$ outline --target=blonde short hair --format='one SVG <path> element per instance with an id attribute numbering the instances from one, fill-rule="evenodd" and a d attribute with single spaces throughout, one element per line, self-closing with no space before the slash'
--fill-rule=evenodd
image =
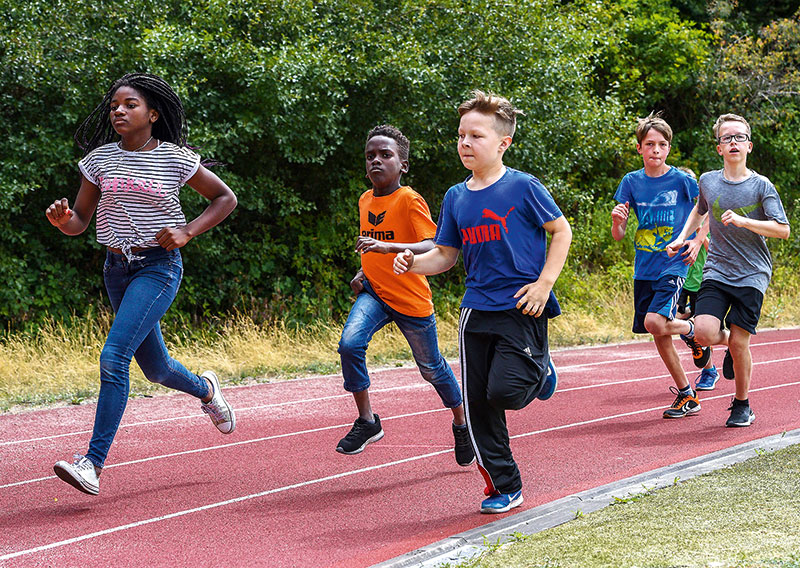
<path id="1" fill-rule="evenodd" d="M 654 113 L 652 111 L 647 117 L 638 119 L 638 124 L 636 130 L 637 143 L 641 144 L 643 140 L 652 128 L 663 135 L 667 142 L 671 144 L 673 133 L 671 128 L 667 122 L 662 117 L 662 112 L 659 111 Z"/>
<path id="2" fill-rule="evenodd" d="M 471 111 L 475 110 L 481 113 L 493 116 L 495 120 L 495 131 L 502 136 L 509 136 L 513 138 L 516 127 L 516 119 L 517 115 L 524 115 L 524 112 L 514 107 L 512 103 L 507 99 L 490 92 L 487 93 L 480 90 L 474 90 L 472 93 L 473 98 L 462 103 L 458 108 L 459 116 L 462 116 Z"/>
<path id="3" fill-rule="evenodd" d="M 719 136 L 719 131 L 722 125 L 726 122 L 740 122 L 744 124 L 747 130 L 747 133 L 750 137 L 751 133 L 751 129 L 749 123 L 742 116 L 730 113 L 719 116 L 716 121 L 713 127 L 714 138 L 717 139 Z"/>

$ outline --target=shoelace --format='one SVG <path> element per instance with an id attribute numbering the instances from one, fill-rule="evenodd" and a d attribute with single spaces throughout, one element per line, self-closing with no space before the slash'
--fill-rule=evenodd
<path id="1" fill-rule="evenodd" d="M 682 393 L 675 387 L 670 386 L 670 391 L 676 394 L 676 400 L 672 403 L 671 408 L 680 408 L 683 404 L 685 400 L 691 398 L 691 395 L 687 395 Z"/>
<path id="2" fill-rule="evenodd" d="M 223 421 L 227 419 L 224 412 L 217 404 L 213 403 L 213 398 L 212 401 L 202 406 L 203 412 L 210 415 L 215 424 L 219 422 Z"/>
<path id="3" fill-rule="evenodd" d="M 454 436 L 457 444 L 469 443 L 469 434 L 467 429 L 455 428 L 454 431 Z"/>
<path id="4" fill-rule="evenodd" d="M 364 422 L 360 422 L 356 421 L 353 428 L 351 430 L 345 437 L 347 439 L 358 439 L 361 432 L 365 430 L 369 427 L 375 425 Z"/>

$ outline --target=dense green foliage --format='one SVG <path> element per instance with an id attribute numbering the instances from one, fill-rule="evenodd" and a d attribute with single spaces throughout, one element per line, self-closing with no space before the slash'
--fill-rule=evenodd
<path id="1" fill-rule="evenodd" d="M 239 196 L 239 207 L 229 220 L 184 248 L 186 276 L 173 313 L 196 318 L 240 308 L 267 318 L 284 316 L 301 322 L 317 316 L 341 316 L 349 306 L 348 282 L 359 262 L 352 248 L 357 232 L 357 198 L 364 189 L 363 141 L 369 128 L 385 121 L 399 126 L 412 140 L 411 171 L 405 180 L 426 197 L 435 215 L 446 188 L 467 175 L 455 154 L 456 106 L 476 87 L 508 95 L 525 113 L 506 162 L 541 177 L 574 225 L 575 239 L 568 269 L 572 279 L 584 272 L 629 264 L 632 249 L 612 242 L 608 228 L 611 196 L 622 173 L 641 166 L 631 142 L 635 117 L 662 108 L 677 132 L 672 160 L 702 170 L 720 167 L 709 129 L 719 111 L 741 112 L 752 119 L 756 144 L 753 167 L 776 181 L 787 206 L 794 212 L 800 153 L 792 138 L 798 130 L 798 18 L 760 25 L 791 13 L 789 3 L 778 2 L 773 13 L 717 2 L 711 13 L 697 8 L 705 2 L 646 3 L 641 0 L 607 1 L 394 0 L 261 1 L 249 0 L 130 0 L 124 7 L 84 0 L 0 0 L 0 207 L 0 321 L 18 327 L 48 314 L 80 313 L 102 297 L 101 263 L 104 254 L 91 231 L 69 239 L 50 226 L 42 213 L 55 198 L 75 196 L 79 181 L 74 131 L 116 77 L 133 70 L 161 74 L 183 98 L 190 126 L 189 141 L 205 157 L 222 163 L 215 170 Z M 439 302 L 452 303 L 460 296 L 460 270 L 432 279 Z M 187 216 L 198 214 L 205 202 L 187 188 L 182 197 Z"/>

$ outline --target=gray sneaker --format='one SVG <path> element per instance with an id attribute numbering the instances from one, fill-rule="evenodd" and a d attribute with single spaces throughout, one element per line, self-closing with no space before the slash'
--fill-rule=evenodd
<path id="1" fill-rule="evenodd" d="M 218 430 L 224 434 L 229 434 L 234 431 L 236 422 L 234 410 L 231 405 L 227 402 L 222 394 L 218 378 L 214 372 L 209 370 L 204 372 L 201 376 L 211 382 L 213 389 L 213 398 L 207 403 L 201 403 L 202 411 L 210 416 L 211 420 Z"/>
<path id="2" fill-rule="evenodd" d="M 96 468 L 93 463 L 84 456 L 79 454 L 75 454 L 73 464 L 62 460 L 55 463 L 54 467 L 54 471 L 59 478 L 68 483 L 80 491 L 92 495 L 97 495 L 99 492 L 99 476 Z"/>

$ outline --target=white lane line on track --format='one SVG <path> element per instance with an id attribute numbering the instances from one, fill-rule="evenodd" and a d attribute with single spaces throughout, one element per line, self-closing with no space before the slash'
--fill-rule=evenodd
<path id="1" fill-rule="evenodd" d="M 302 399 L 240 408 L 236 408 L 237 413 L 252 411 L 271 408 L 339 399 L 349 399 L 350 393 Z M 559 366 L 558 371 L 562 373 L 584 368 L 604 365 L 617 362 L 626 362 L 660 358 L 657 354 L 630 358 L 571 365 Z M 36 442 L 80 435 L 91 434 L 92 430 L 82 430 L 28 439 L 1 441 L 0 447 L 5 446 Z M 196 414 L 175 416 L 120 425 L 120 429 L 137 427 L 173 421 L 195 419 L 206 419 L 204 414 Z M 599 386 L 619 384 L 668 377 L 668 375 L 660 375 L 658 376 L 603 383 L 603 385 L 590 385 L 563 389 L 559 392 L 591 388 Z M 424 381 L 417 384 L 377 389 L 372 390 L 373 393 L 389 392 L 397 390 L 424 389 L 428 386 Z M 779 344 L 800 342 L 800 339 L 791 339 L 751 344 L 751 347 L 769 346 Z M 771 362 L 767 361 L 753 364 L 761 364 Z M 688 375 L 691 371 L 685 371 Z"/>
<path id="2" fill-rule="evenodd" d="M 320 397 L 294 400 L 249 407 L 235 407 L 236 414 L 243 412 L 308 403 L 313 403 L 344 398 L 352 398 L 352 393 L 346 392 L 343 394 L 331 395 Z M 199 414 L 183 415 L 137 422 L 120 424 L 120 429 L 135 427 L 180 420 L 195 419 L 206 420 L 206 414 L 198 413 Z M 92 430 L 83 430 L 22 440 L 12 440 L 0 442 L 0 446 L 13 445 L 54 439 L 78 435 L 92 434 Z M 425 389 L 429 384 L 423 381 L 419 384 L 373 389 L 370 393 L 379 393 L 403 390 Z"/>
<path id="3" fill-rule="evenodd" d="M 208 451 L 218 450 L 276 439 L 349 427 L 349 423 L 328 426 L 235 442 L 148 457 L 109 465 L 106 469 L 131 465 Z M 640 382 L 658 379 L 669 378 L 668 374 L 617 381 L 611 381 L 589 385 L 559 389 L 559 393 L 618 385 L 628 383 Z M 445 411 L 445 408 L 438 408 L 384 417 L 382 421 L 387 421 Z M 56 479 L 56 475 L 37 478 L 0 485 L 0 489 L 7 488 Z M 755 362 L 754 366 L 798 360 L 800 356 L 786 358 L 769 361 Z M 727 394 L 710 397 L 705 395 L 702 400 L 709 400 L 731 395 Z M 750 388 L 750 392 L 757 392 L 761 390 L 766 390 L 773 387 Z M 389 391 L 404 388 L 418 388 L 414 387 L 394 387 L 382 390 Z M 781 386 L 789 386 L 796 383 L 789 383 Z M 552 427 L 554 431 L 563 427 Z M 618 416 L 626 416 L 626 413 Z M 595 419 L 595 421 L 605 419 Z"/>
<path id="4" fill-rule="evenodd" d="M 205 505 L 106 529 L 28 549 L 6 554 L 0 557 L 0 561 L 61 547 L 98 537 L 192 514 L 247 501 L 295 489 L 306 487 L 355 475 L 441 455 L 452 452 L 451 448 L 444 450 L 437 451 L 350 471 L 272 489 L 256 493 Z M 663 406 L 644 409 L 548 428 L 511 436 L 514 439 L 606 421 L 624 417 L 656 411 L 663 411 Z M 751 392 L 761 391 L 800 385 L 800 381 L 795 382 L 752 389 Z M 704 400 L 710 400 L 729 397 L 730 393 L 711 397 L 705 397 Z"/>
<path id="5" fill-rule="evenodd" d="M 118 467 L 133 465 L 157 460 L 228 448 L 295 436 L 351 427 L 352 423 L 346 423 L 299 431 L 296 431 L 253 439 L 182 451 L 154 456 L 108 465 L 103 469 L 110 469 Z M 447 411 L 445 407 L 436 409 L 420 411 L 382 418 L 382 422 L 438 412 Z M 0 489 L 56 479 L 55 475 L 0 485 Z"/>

